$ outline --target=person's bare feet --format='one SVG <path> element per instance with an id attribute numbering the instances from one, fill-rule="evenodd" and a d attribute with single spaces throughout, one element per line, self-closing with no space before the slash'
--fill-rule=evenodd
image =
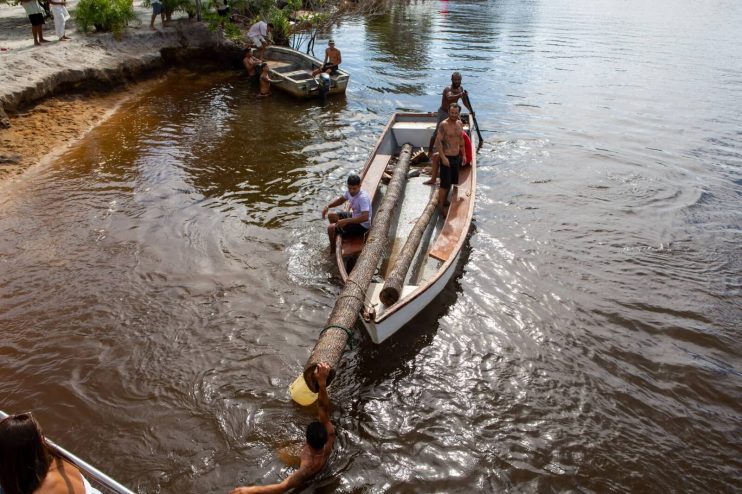
<path id="1" fill-rule="evenodd" d="M 430 179 L 422 183 L 425 185 L 434 185 L 436 184 L 436 180 L 434 179 Z"/>
<path id="2" fill-rule="evenodd" d="M 62 37 L 58 39 L 61 41 L 67 41 L 71 39 L 72 38 L 70 38 L 66 36 L 62 36 Z"/>
<path id="3" fill-rule="evenodd" d="M 41 44 L 42 43 L 46 43 L 51 41 L 50 40 L 44 39 L 43 38 L 39 40 Z"/>
<path id="4" fill-rule="evenodd" d="M 36 46 L 40 46 L 41 44 L 40 42 L 36 41 L 34 41 L 34 45 Z"/>

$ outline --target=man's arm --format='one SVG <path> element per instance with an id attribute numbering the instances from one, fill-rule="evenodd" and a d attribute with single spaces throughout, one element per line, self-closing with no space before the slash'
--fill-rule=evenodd
<path id="1" fill-rule="evenodd" d="M 340 65 L 342 62 L 342 56 L 340 50 L 337 50 L 338 59 L 337 64 L 338 65 Z"/>
<path id="2" fill-rule="evenodd" d="M 328 47 L 325 51 L 325 55 L 323 63 L 323 66 L 327 64 L 329 57 L 329 49 Z"/>
<path id="3" fill-rule="evenodd" d="M 334 441 L 335 433 L 334 427 L 330 420 L 330 402 L 326 387 L 326 383 L 330 370 L 330 366 L 324 362 L 320 362 L 315 370 L 315 377 L 317 381 L 319 390 L 318 395 L 318 420 L 324 425 L 328 435 L 328 439 L 325 448 L 326 456 L 329 456 Z M 366 211 L 366 216 L 369 214 Z"/>
<path id="4" fill-rule="evenodd" d="M 294 472 L 280 483 L 261 486 L 256 486 L 238 487 L 232 490 L 229 494 L 281 494 L 302 484 L 308 476 L 306 470 L 303 470 L 300 466 L 300 469 Z"/>
<path id="5" fill-rule="evenodd" d="M 338 225 L 341 226 L 353 223 L 362 223 L 368 220 L 368 215 L 369 217 L 368 211 L 363 211 L 358 217 L 345 218 L 338 221 Z"/>
<path id="6" fill-rule="evenodd" d="M 439 124 L 438 130 L 436 135 L 435 148 L 439 154 L 441 162 L 444 166 L 450 166 L 443 147 L 443 136 L 446 130 L 445 127 L 445 120 Z"/>
<path id="7" fill-rule="evenodd" d="M 329 209 L 340 205 L 344 203 L 347 199 L 343 196 L 339 196 L 334 200 L 324 207 L 322 213 L 322 218 L 324 219 L 328 213 Z"/>

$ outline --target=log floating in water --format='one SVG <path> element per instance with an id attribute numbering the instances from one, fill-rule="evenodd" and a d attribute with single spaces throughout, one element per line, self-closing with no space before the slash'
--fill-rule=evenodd
<path id="1" fill-rule="evenodd" d="M 400 296 L 407 273 L 417 251 L 423 235 L 429 224 L 432 218 L 436 217 L 438 201 L 438 192 L 436 188 L 431 192 L 431 197 L 426 207 L 416 222 L 407 239 L 391 271 L 386 277 L 383 289 L 379 295 L 380 300 L 388 307 L 399 300 Z"/>
<path id="2" fill-rule="evenodd" d="M 303 374 L 308 387 L 315 392 L 319 391 L 313 375 L 316 366 L 321 362 L 326 362 L 332 367 L 328 380 L 328 386 L 334 377 L 336 367 L 344 351 L 349 335 L 343 328 L 352 330 L 365 301 L 366 291 L 376 270 L 378 263 L 386 248 L 389 228 L 407 179 L 412 149 L 411 145 L 406 144 L 402 147 L 398 162 L 379 209 L 375 212 L 366 243 L 336 302 L 328 321 L 307 362 Z"/>

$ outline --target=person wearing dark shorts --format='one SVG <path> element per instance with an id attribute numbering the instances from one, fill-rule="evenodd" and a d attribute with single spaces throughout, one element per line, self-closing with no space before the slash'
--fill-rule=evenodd
<path id="1" fill-rule="evenodd" d="M 441 182 L 438 193 L 438 207 L 441 214 L 447 217 L 447 203 L 448 195 L 453 185 L 458 185 L 458 172 L 465 150 L 464 140 L 462 136 L 464 132 L 463 125 L 459 119 L 460 109 L 458 103 L 451 103 L 448 108 L 449 117 L 440 123 L 436 137 L 435 146 L 438 151 L 440 162 L 439 171 Z"/>
<path id="2" fill-rule="evenodd" d="M 338 233 L 342 234 L 365 233 L 370 228 L 372 217 L 372 206 L 371 201 L 367 193 L 361 189 L 361 180 L 359 176 L 355 174 L 351 174 L 347 180 L 347 184 L 348 190 L 342 195 L 336 198 L 323 208 L 322 213 L 322 218 L 327 217 L 330 223 L 327 227 L 328 236 L 330 241 L 331 251 L 334 252 L 336 247 L 336 237 Z M 350 211 L 328 213 L 331 208 L 344 204 L 345 202 L 349 202 L 350 206 Z"/>
<path id="3" fill-rule="evenodd" d="M 364 227 L 359 223 L 348 223 L 342 226 L 336 226 L 336 232 L 343 234 L 352 234 L 359 233 L 363 234 L 367 232 L 368 228 Z M 339 219 L 345 219 L 352 218 L 352 212 L 348 211 L 345 211 L 336 213 Z"/>
<path id="4" fill-rule="evenodd" d="M 21 3 L 28 16 L 30 22 L 32 26 L 32 32 L 34 40 L 34 45 L 38 45 L 49 41 L 43 38 L 44 12 L 37 0 L 22 0 Z"/>
<path id="5" fill-rule="evenodd" d="M 440 178 L 440 185 L 441 189 L 450 190 L 452 185 L 458 185 L 459 177 L 458 177 L 461 160 L 461 155 L 456 155 L 454 156 L 446 156 L 449 162 L 449 166 L 441 166 L 439 170 Z"/>
<path id="6" fill-rule="evenodd" d="M 336 75 L 338 71 L 339 67 L 338 65 L 329 63 L 325 63 L 320 70 L 322 71 L 320 72 L 325 72 L 330 71 L 332 75 Z"/>

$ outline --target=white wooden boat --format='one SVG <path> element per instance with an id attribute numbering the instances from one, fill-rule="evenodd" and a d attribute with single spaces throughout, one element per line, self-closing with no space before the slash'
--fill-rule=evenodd
<path id="1" fill-rule="evenodd" d="M 271 46 L 266 49 L 265 58 L 270 70 L 270 77 L 275 80 L 280 78 L 280 82 L 273 83 L 271 86 L 300 98 L 311 98 L 322 96 L 320 76 L 315 79 L 312 75 L 312 71 L 322 66 L 322 62 L 314 57 L 286 47 L 276 46 Z M 336 74 L 330 76 L 328 95 L 345 93 L 350 77 L 348 73 L 339 68 Z"/>
<path id="2" fill-rule="evenodd" d="M 471 164 L 460 168 L 458 185 L 452 185 L 449 197 L 450 203 L 446 218 L 437 213 L 428 226 L 408 273 L 398 301 L 386 307 L 379 299 L 385 275 L 389 273 L 412 228 L 426 206 L 432 194 L 438 194 L 438 187 L 423 184 L 431 177 L 423 174 L 408 179 L 401 202 L 397 209 L 398 215 L 392 222 L 389 233 L 389 244 L 374 280 L 367 290 L 362 320 L 372 341 L 379 344 L 395 333 L 420 312 L 440 293 L 453 276 L 471 224 L 475 203 L 476 181 L 476 155 L 473 151 Z M 380 181 L 387 166 L 405 143 L 412 144 L 413 148 L 427 148 L 436 124 L 436 114 L 395 113 L 385 129 L 363 170 L 361 187 L 371 198 L 376 211 L 386 188 Z M 364 240 L 361 235 L 339 237 L 336 247 L 336 261 L 343 281 L 347 281 L 349 268 L 362 249 Z M 471 115 L 462 115 L 465 130 L 472 140 L 472 152 L 476 147 L 475 137 L 471 132 L 472 126 Z"/>
<path id="3" fill-rule="evenodd" d="M 116 494 L 135 494 L 134 492 L 80 458 L 61 447 L 49 439 L 45 437 L 47 443 L 54 452 L 77 467 L 94 488 L 105 494 L 111 493 Z M 9 416 L 0 409 L 0 420 L 4 419 Z"/>

